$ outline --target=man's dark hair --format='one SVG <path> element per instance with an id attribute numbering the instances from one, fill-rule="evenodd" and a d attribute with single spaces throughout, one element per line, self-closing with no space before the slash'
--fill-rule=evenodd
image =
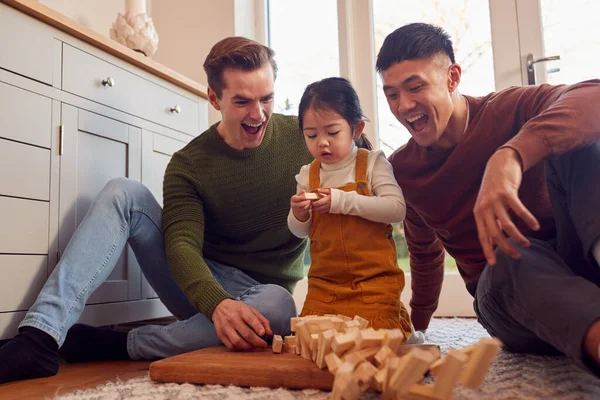
<path id="1" fill-rule="evenodd" d="M 441 53 L 446 54 L 454 65 L 455 59 L 453 45 L 449 35 L 441 28 L 433 25 L 422 23 L 412 23 L 399 28 L 387 36 L 377 56 L 376 67 L 377 72 L 381 73 L 389 68 L 392 64 L 401 62 L 405 60 L 409 60 L 425 58 Z"/>

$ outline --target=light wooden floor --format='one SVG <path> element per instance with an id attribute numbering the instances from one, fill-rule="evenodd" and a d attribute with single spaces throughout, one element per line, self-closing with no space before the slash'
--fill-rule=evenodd
<path id="1" fill-rule="evenodd" d="M 149 361 L 109 361 L 107 362 L 99 362 L 75 364 L 61 364 L 58 374 L 53 377 L 7 383 L 0 385 L 0 399 L 50 399 L 59 394 L 67 394 L 80 389 L 87 389 L 119 379 L 126 380 L 145 375 L 148 371 Z"/>

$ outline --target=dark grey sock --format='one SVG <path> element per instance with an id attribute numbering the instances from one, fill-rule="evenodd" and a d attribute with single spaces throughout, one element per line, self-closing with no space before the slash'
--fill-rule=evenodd
<path id="1" fill-rule="evenodd" d="M 58 349 L 56 341 L 48 334 L 36 328 L 30 327 L 24 327 L 19 330 L 19 334 L 0 348 L 0 383 L 28 379 L 46 377 L 55 375 L 58 371 L 59 366 Z"/>
<path id="2" fill-rule="evenodd" d="M 92 361 L 113 360 L 131 360 L 127 351 L 127 333 L 106 328 L 94 327 L 82 324 L 76 324 L 68 331 L 67 336 L 63 345 L 59 351 L 60 356 L 68 362 L 72 363 Z"/>

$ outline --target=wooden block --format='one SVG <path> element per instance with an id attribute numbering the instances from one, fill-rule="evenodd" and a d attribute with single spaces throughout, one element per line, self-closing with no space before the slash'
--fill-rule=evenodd
<path id="1" fill-rule="evenodd" d="M 463 374 L 460 379 L 460 383 L 466 387 L 475 388 L 479 387 L 482 384 L 486 374 L 502 343 L 497 338 L 484 338 L 477 344 L 477 348 L 472 352 Z"/>
<path id="2" fill-rule="evenodd" d="M 383 391 L 384 384 L 386 380 L 388 371 L 387 367 L 383 367 L 375 374 L 373 384 L 376 390 L 380 392 Z"/>
<path id="3" fill-rule="evenodd" d="M 354 328 L 361 330 L 359 321 L 351 320 L 349 321 L 345 321 L 344 324 L 344 331 L 347 332 L 351 329 Z"/>
<path id="4" fill-rule="evenodd" d="M 303 320 L 296 324 L 297 333 L 300 343 L 300 355 L 304 358 L 308 359 L 312 359 L 311 354 L 311 346 L 310 348 L 311 340 L 311 335 L 308 330 L 308 323 Z"/>
<path id="5" fill-rule="evenodd" d="M 402 400 L 440 400 L 435 396 L 434 391 L 433 385 L 414 384 L 409 390 L 409 392 L 403 395 Z"/>
<path id="6" fill-rule="evenodd" d="M 364 359 L 372 363 L 375 363 L 375 357 L 374 359 L 375 354 L 379 351 L 379 347 L 369 347 L 371 348 L 367 348 L 359 350 L 356 352 Z"/>
<path id="7" fill-rule="evenodd" d="M 399 329 L 387 330 L 386 338 L 383 344 L 388 346 L 392 351 L 397 352 L 401 345 L 404 343 L 405 339 L 404 333 Z"/>
<path id="8" fill-rule="evenodd" d="M 356 367 L 359 364 L 365 361 L 366 361 L 358 352 L 355 351 L 348 353 L 342 357 L 342 362 L 350 364 Z"/>
<path id="9" fill-rule="evenodd" d="M 319 334 L 312 334 L 311 337 L 310 349 L 311 351 L 311 357 L 312 361 L 316 361 L 317 354 L 318 350 L 318 340 Z"/>
<path id="10" fill-rule="evenodd" d="M 308 193 L 304 193 L 304 195 L 305 199 L 310 200 L 318 200 L 320 198 L 319 194 L 310 192 L 306 192 Z"/>
<path id="11" fill-rule="evenodd" d="M 296 332 L 296 327 L 297 323 L 301 321 L 303 319 L 299 317 L 292 317 L 290 321 L 290 328 L 291 332 Z"/>
<path id="12" fill-rule="evenodd" d="M 375 355 L 374 358 L 376 363 L 379 367 L 383 366 L 384 363 L 387 357 L 394 353 L 388 346 L 384 345 L 378 351 Z"/>
<path id="13" fill-rule="evenodd" d="M 464 366 L 467 361 L 467 357 L 463 354 L 455 350 L 449 350 L 447 354 L 444 358 L 443 366 L 439 370 L 439 372 L 435 379 L 433 387 L 433 394 L 438 399 L 444 400 L 451 399 L 452 397 L 453 390 L 459 379 Z"/>
<path id="14" fill-rule="evenodd" d="M 318 327 L 320 331 L 321 332 L 333 329 L 335 330 L 335 328 L 334 324 L 330 321 L 324 321 L 320 323 L 319 323 Z"/>
<path id="15" fill-rule="evenodd" d="M 401 358 L 394 355 L 390 355 L 386 360 L 384 367 L 386 369 L 387 373 L 385 377 L 385 381 L 383 382 L 383 386 L 382 393 L 386 395 L 391 395 L 393 394 L 389 389 L 391 378 L 400 366 L 402 362 Z"/>
<path id="16" fill-rule="evenodd" d="M 325 331 L 324 331 L 319 334 L 318 341 L 318 349 L 317 353 L 316 362 L 317 366 L 322 369 L 326 367 L 325 357 L 332 352 L 331 345 L 336 334 L 336 329 L 330 329 Z"/>
<path id="17" fill-rule="evenodd" d="M 332 351 L 336 353 L 338 356 L 342 356 L 345 352 L 349 350 L 355 346 L 355 340 L 359 332 L 349 332 L 351 333 L 337 334 L 333 340 L 332 345 Z"/>
<path id="18" fill-rule="evenodd" d="M 330 399 L 333 400 L 356 400 L 360 396 L 361 392 L 357 382 L 354 376 L 353 372 L 341 372 L 341 371 L 336 374 L 334 381 L 332 393 Z"/>
<path id="19" fill-rule="evenodd" d="M 468 356 L 469 357 L 477 347 L 477 343 L 475 343 L 457 350 L 458 351 Z"/>
<path id="20" fill-rule="evenodd" d="M 355 377 L 357 381 L 362 392 L 366 391 L 371 385 L 373 378 L 377 373 L 378 369 L 369 362 L 368 361 L 364 361 L 357 366 L 355 372 Z"/>
<path id="21" fill-rule="evenodd" d="M 336 331 L 341 332 L 343 331 L 344 324 L 344 320 L 343 320 L 336 316 L 337 317 L 332 317 L 330 320 L 331 324 L 332 322 L 334 326 L 336 330 Z"/>
<path id="22" fill-rule="evenodd" d="M 397 397 L 401 397 L 409 391 L 412 386 L 419 382 L 427 371 L 430 365 L 435 359 L 432 354 L 426 351 L 418 349 L 415 349 L 403 357 L 402 358 L 399 366 L 390 379 L 388 390 L 389 390 Z"/>
<path id="23" fill-rule="evenodd" d="M 282 351 L 284 353 L 295 354 L 296 349 L 295 351 L 296 346 L 293 344 L 286 343 L 284 340 Z"/>
<path id="24" fill-rule="evenodd" d="M 295 336 L 285 336 L 284 339 L 284 343 L 287 343 L 291 345 L 295 345 L 297 341 L 297 337 Z"/>
<path id="25" fill-rule="evenodd" d="M 331 353 L 327 354 L 324 359 L 328 369 L 331 373 L 335 375 L 337 372 L 339 368 L 343 363 L 342 361 L 335 353 L 331 352 Z"/>
<path id="26" fill-rule="evenodd" d="M 360 331 L 358 336 L 355 342 L 357 349 L 362 349 L 370 347 L 380 347 L 384 341 L 386 337 L 387 333 L 385 330 L 370 330 L 366 329 Z"/>
<path id="27" fill-rule="evenodd" d="M 365 319 L 357 315 L 354 318 L 354 320 L 359 322 L 360 326 L 360 329 L 365 329 L 367 328 L 369 324 L 368 320 Z"/>
<path id="28" fill-rule="evenodd" d="M 413 350 L 418 349 L 430 352 L 436 359 L 441 356 L 441 352 L 439 346 L 430 344 L 423 344 L 419 345 L 411 344 L 403 344 L 394 352 L 397 356 L 401 357 L 407 354 Z"/>
<path id="29" fill-rule="evenodd" d="M 272 347 L 272 351 L 277 354 L 281 353 L 283 344 L 283 340 L 281 336 L 279 335 L 275 335 L 273 336 Z"/>
<path id="30" fill-rule="evenodd" d="M 432 376 L 437 376 L 440 371 L 444 365 L 447 357 L 442 357 L 433 363 L 430 367 L 429 371 Z M 465 354 L 452 348 L 448 349 L 448 353 L 453 353 L 454 357 L 458 357 L 463 364 L 463 368 L 466 364 L 469 358 Z"/>

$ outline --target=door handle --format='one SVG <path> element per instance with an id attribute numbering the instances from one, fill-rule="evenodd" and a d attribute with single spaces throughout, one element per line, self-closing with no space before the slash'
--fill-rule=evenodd
<path id="1" fill-rule="evenodd" d="M 535 76 L 535 72 L 534 65 L 537 63 L 543 62 L 560 60 L 560 55 L 545 57 L 538 59 L 534 59 L 533 54 L 527 54 L 527 65 L 528 85 L 535 85 L 536 83 Z M 556 72 L 559 70 L 553 70 L 550 72 Z"/>

